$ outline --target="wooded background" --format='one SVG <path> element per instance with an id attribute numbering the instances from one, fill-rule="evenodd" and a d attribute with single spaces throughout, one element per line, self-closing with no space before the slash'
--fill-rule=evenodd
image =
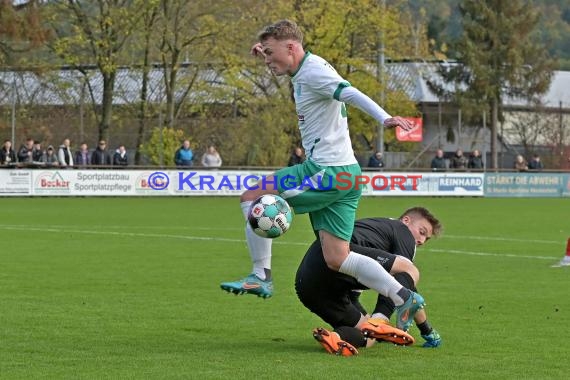
<path id="1" fill-rule="evenodd" d="M 0 0 L 0 68 L 3 74 L 0 84 L 0 138 L 9 139 L 16 119 L 15 148 L 28 137 L 57 146 L 63 138 L 70 137 L 74 148 L 84 141 L 94 148 L 98 139 L 107 139 L 113 147 L 123 144 L 136 156 L 135 163 L 170 164 L 171 154 L 183 138 L 189 138 L 198 153 L 211 144 L 217 145 L 226 165 L 279 166 L 285 164 L 293 146 L 300 144 L 288 79 L 271 76 L 263 63 L 249 56 L 249 49 L 264 26 L 279 19 L 288 18 L 295 20 L 305 32 L 305 48 L 327 59 L 341 75 L 393 114 L 415 116 L 418 111 L 413 101 L 387 81 L 384 63 L 388 61 L 425 61 L 458 60 L 463 63 L 462 70 L 447 76 L 446 80 L 466 90 L 444 96 L 460 105 L 468 122 L 478 123 L 482 112 L 488 112 L 490 128 L 496 132 L 502 117 L 501 103 L 503 94 L 513 94 L 531 100 L 547 88 L 554 68 L 570 68 L 570 5 L 565 1 L 465 1 L 299 0 L 241 0 L 193 1 L 171 0 L 14 1 Z M 357 110 L 350 109 L 350 128 L 357 153 L 374 150 L 378 129 L 371 118 Z M 30 96 L 14 96 L 25 92 L 24 83 L 12 79 L 19 73 L 30 73 L 57 88 L 63 100 L 59 104 Z M 126 101 L 118 101 L 117 80 L 125 70 L 133 77 L 135 94 Z M 418 145 L 396 142 L 392 131 L 385 131 L 384 146 L 390 151 L 418 151 Z M 73 73 L 75 84 L 82 83 L 80 91 L 61 79 L 62 68 Z"/>

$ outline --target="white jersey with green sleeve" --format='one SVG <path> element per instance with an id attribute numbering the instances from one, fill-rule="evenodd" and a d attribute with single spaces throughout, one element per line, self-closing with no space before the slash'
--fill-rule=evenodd
<path id="1" fill-rule="evenodd" d="M 329 63 L 319 56 L 307 52 L 295 73 L 291 77 L 293 88 L 299 127 L 302 141 L 307 157 L 316 163 L 325 166 L 337 166 L 348 165 L 357 163 L 353 151 L 348 129 L 346 105 L 338 99 L 343 88 L 349 87 L 350 83 L 344 80 Z"/>

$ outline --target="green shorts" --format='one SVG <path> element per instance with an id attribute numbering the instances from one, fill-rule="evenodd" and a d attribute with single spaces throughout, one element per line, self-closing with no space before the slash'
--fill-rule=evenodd
<path id="1" fill-rule="evenodd" d="M 320 166 L 309 159 L 300 164 L 278 170 L 274 175 L 279 193 L 294 209 L 295 213 L 309 213 L 314 231 L 324 230 L 346 241 L 350 241 L 354 226 L 356 211 L 361 194 L 361 189 L 355 186 L 355 177 L 362 174 L 359 164 L 340 166 Z"/>

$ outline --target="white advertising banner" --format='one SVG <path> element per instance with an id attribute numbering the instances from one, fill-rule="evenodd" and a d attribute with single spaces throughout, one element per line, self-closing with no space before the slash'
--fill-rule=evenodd
<path id="1" fill-rule="evenodd" d="M 258 187 L 266 187 L 268 183 L 267 178 L 273 171 L 205 170 L 123 170 L 33 169 L 0 170 L 0 196 L 8 195 L 59 196 L 238 196 L 246 190 Z M 351 178 L 347 172 L 336 180 L 337 185 L 343 189 L 356 184 L 362 187 L 364 196 L 484 196 L 484 173 L 409 173 L 387 172 L 363 172 L 361 176 Z M 295 185 L 301 191 L 320 186 L 333 186 L 328 180 L 307 178 Z M 278 177 L 277 181 L 285 180 Z"/>
<path id="2" fill-rule="evenodd" d="M 363 191 L 363 195 L 380 196 L 484 196 L 484 173 L 408 173 L 386 172 L 362 172 L 366 178 L 360 182 L 366 182 Z"/>
<path id="3" fill-rule="evenodd" d="M 45 170 L 39 169 L 33 171 L 33 181 L 32 194 L 38 196 L 48 196 L 52 195 L 63 196 L 93 196 L 91 195 L 104 196 L 135 195 L 135 171 L 115 170 L 103 170 L 47 169 Z"/>
<path id="4" fill-rule="evenodd" d="M 164 170 L 155 171 L 149 170 L 86 170 L 61 169 L 57 170 L 33 170 L 33 177 L 32 195 L 41 196 L 55 195 L 60 196 L 191 196 L 235 196 L 254 186 L 261 180 L 271 173 L 270 171 L 256 172 L 213 170 L 180 171 Z"/>
<path id="5" fill-rule="evenodd" d="M 32 170 L 11 170 L 0 170 L 0 196 L 22 196 L 31 195 L 32 174 Z"/>
<path id="6" fill-rule="evenodd" d="M 239 196 L 246 190 L 255 188 L 256 186 L 267 187 L 266 180 L 273 172 L 271 171 L 241 171 L 217 170 L 211 171 L 201 170 L 195 171 L 171 171 L 166 173 L 170 180 L 170 184 L 168 188 L 170 195 L 194 196 L 198 195 L 213 196 Z M 148 180 L 152 183 L 153 179 L 151 176 Z M 261 181 L 260 185 L 257 184 Z"/>

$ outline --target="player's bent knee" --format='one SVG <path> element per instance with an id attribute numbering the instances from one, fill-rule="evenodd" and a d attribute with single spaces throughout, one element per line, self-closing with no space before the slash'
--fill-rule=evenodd
<path id="1" fill-rule="evenodd" d="M 414 281 L 414 284 L 417 288 L 420 278 L 420 273 L 418 269 L 414 265 L 412 273 L 409 273 Z"/>
<path id="2" fill-rule="evenodd" d="M 334 271 L 338 272 L 341 266 L 343 261 L 337 259 L 333 257 L 328 259 L 325 256 L 325 261 L 327 265 L 328 268 Z"/>
<path id="3" fill-rule="evenodd" d="M 413 265 L 411 265 L 404 271 L 409 274 L 413 280 L 415 286 L 417 287 L 420 277 L 420 274 L 418 268 Z"/>
<path id="4" fill-rule="evenodd" d="M 334 271 L 338 271 L 348 255 L 348 252 L 345 252 L 334 247 L 328 246 L 327 250 L 323 245 L 323 254 L 326 264 L 328 268 Z"/>
<path id="5" fill-rule="evenodd" d="M 403 257 L 398 256 L 395 261 L 393 266 L 391 270 L 391 273 L 405 272 L 409 274 L 412 278 L 416 287 L 420 278 L 420 273 L 417 267 L 409 260 Z"/>

